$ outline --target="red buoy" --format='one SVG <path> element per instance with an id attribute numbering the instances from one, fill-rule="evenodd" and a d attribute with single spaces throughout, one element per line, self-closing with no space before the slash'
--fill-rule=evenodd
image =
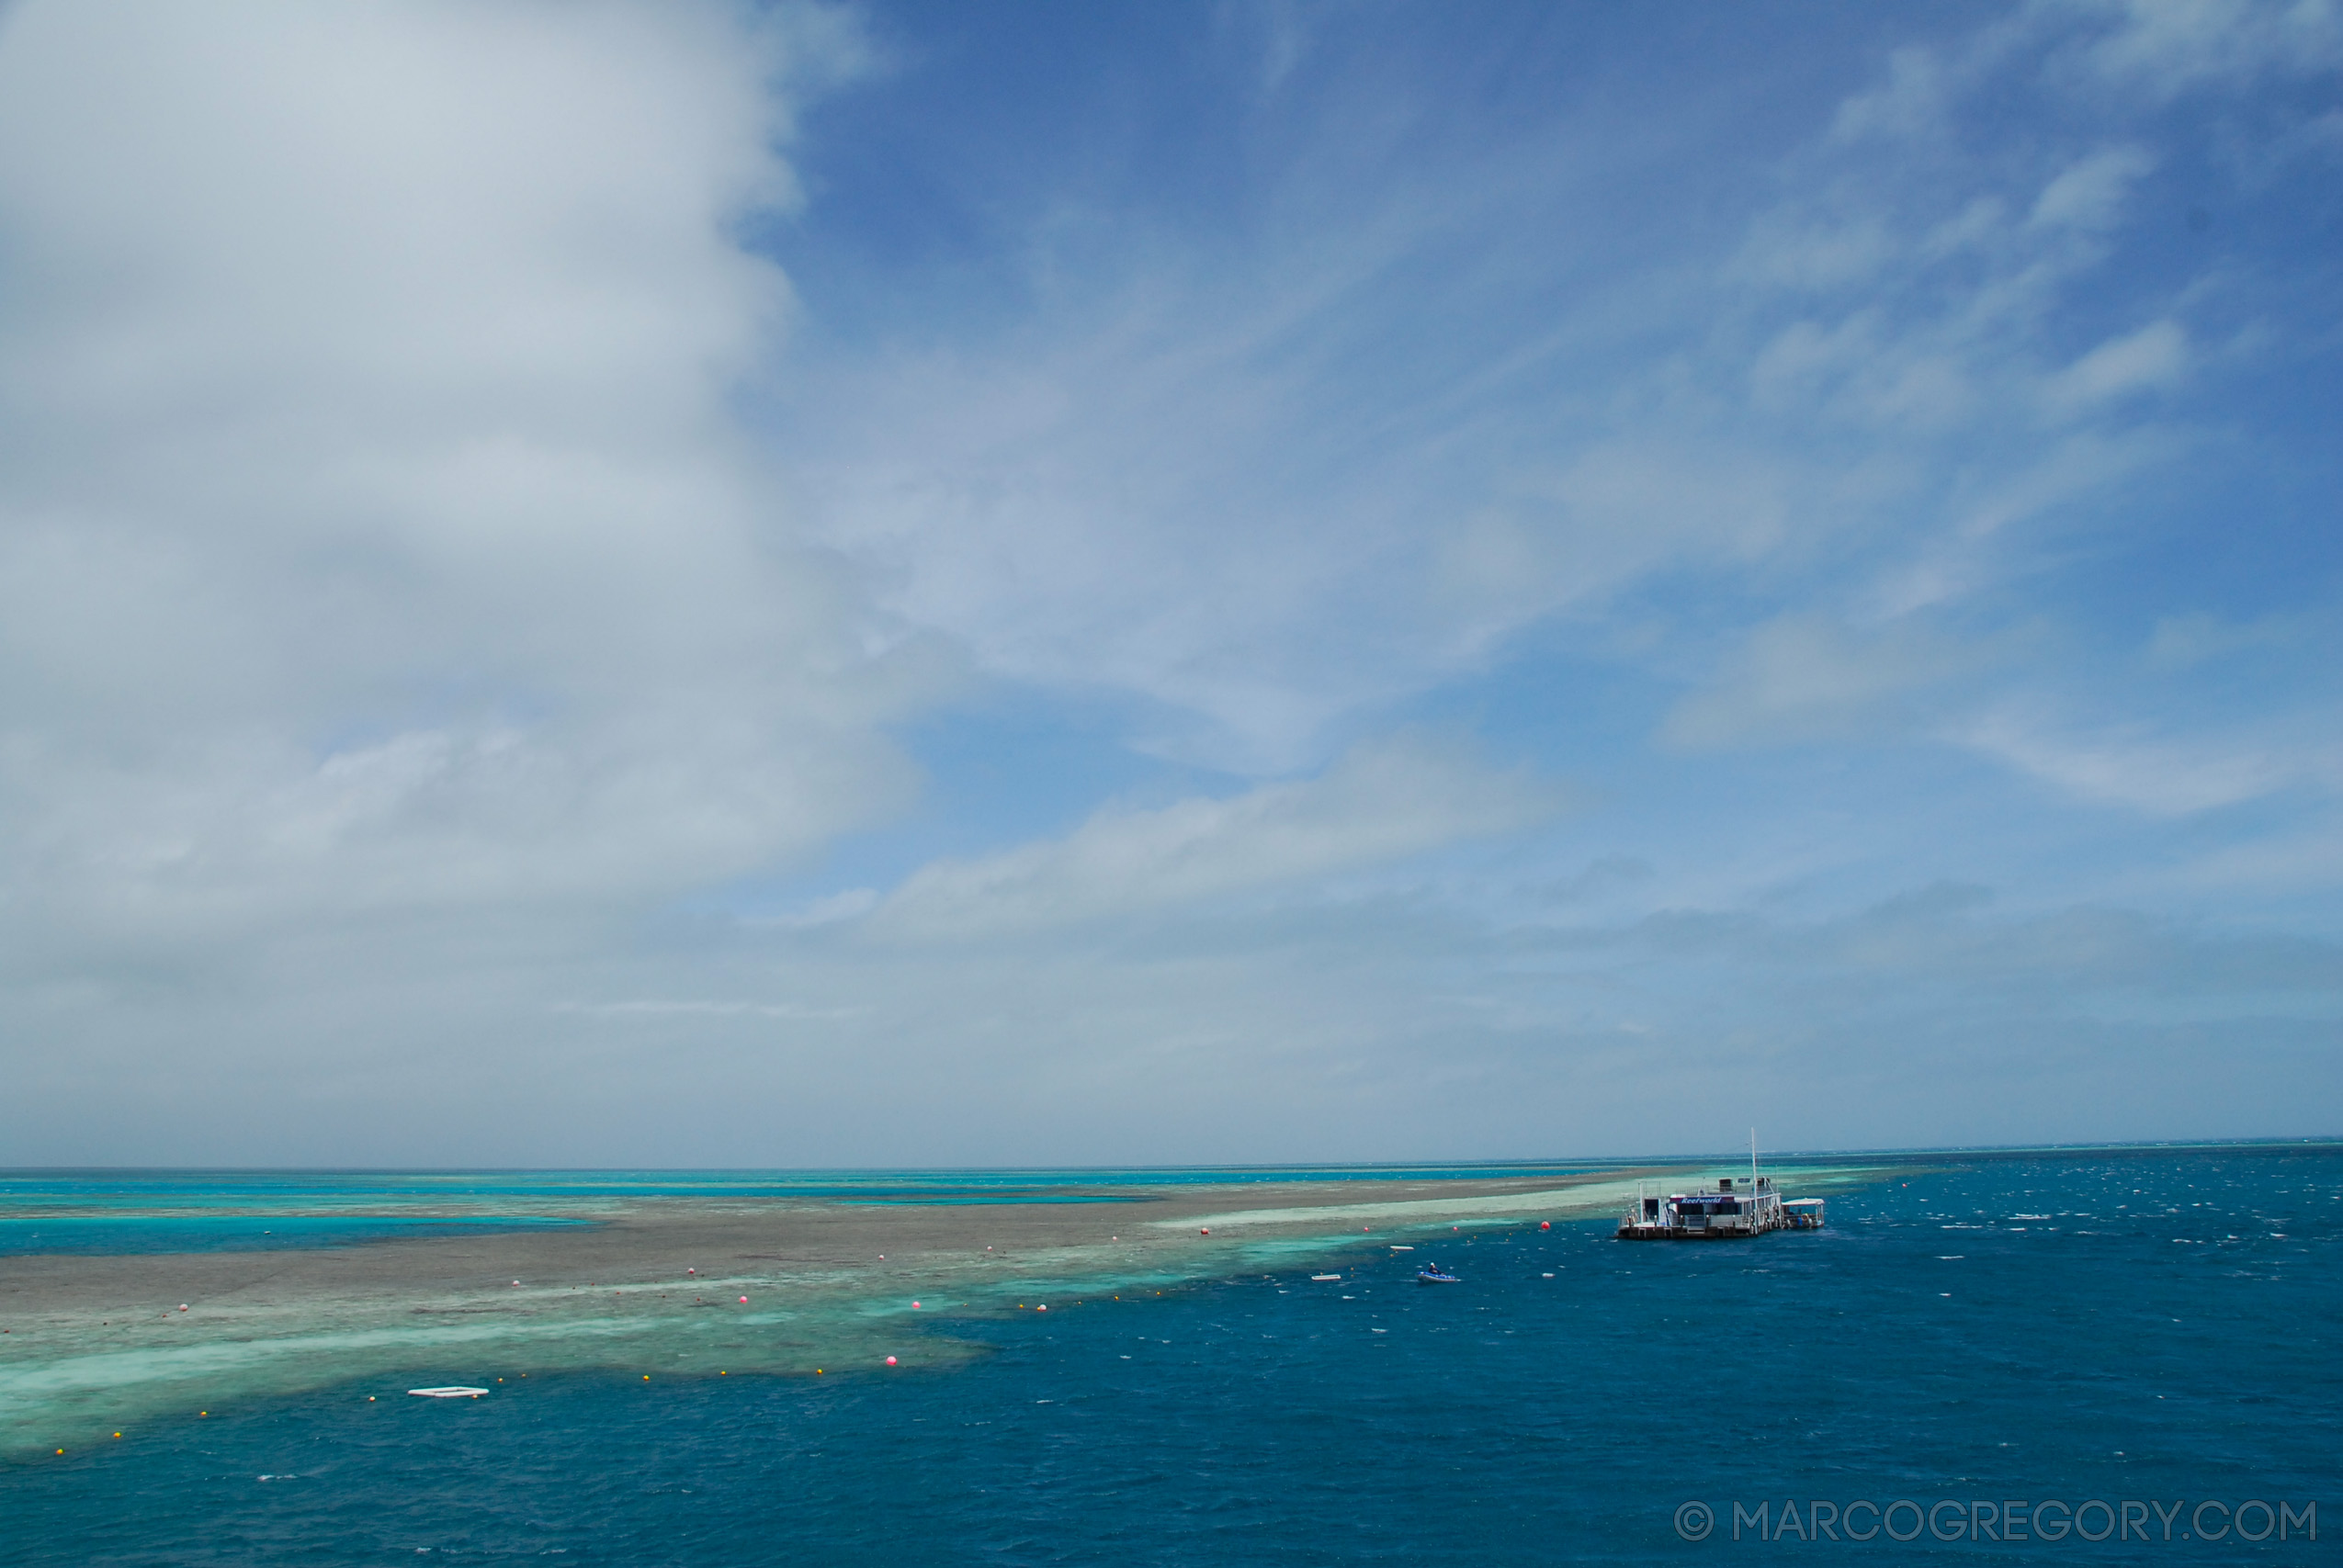
<path id="1" fill-rule="evenodd" d="M 1551 1230 L 1550 1222 L 1541 1222 L 1541 1231 Z"/>
<path id="2" fill-rule="evenodd" d="M 747 1296 L 743 1295 L 739 1298 L 741 1304 L 747 1304 L 749 1300 Z"/>
<path id="3" fill-rule="evenodd" d="M 1200 1234 L 1204 1235 L 1209 1235 L 1210 1232 L 1208 1227 L 1200 1227 Z"/>
<path id="4" fill-rule="evenodd" d="M 886 1358 L 886 1364 L 890 1367 L 898 1365 L 897 1358 L 891 1355 Z"/>

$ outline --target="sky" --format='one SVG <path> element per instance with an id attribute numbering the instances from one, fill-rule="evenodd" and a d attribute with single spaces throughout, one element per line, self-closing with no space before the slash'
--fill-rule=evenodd
<path id="1" fill-rule="evenodd" d="M 0 34 L 0 1165 L 929 1166 L 1575 1158 L 1736 1148 L 1812 1149 L 2343 1134 L 2343 6 L 2319 0 L 1873 5 L 1346 4 L 140 4 L 15 0 Z"/>

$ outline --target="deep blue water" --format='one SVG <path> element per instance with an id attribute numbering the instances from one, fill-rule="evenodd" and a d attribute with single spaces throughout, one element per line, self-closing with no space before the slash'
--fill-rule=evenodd
<path id="1" fill-rule="evenodd" d="M 1829 1230 L 1726 1244 L 1621 1244 L 1587 1224 L 1418 1238 L 1418 1251 L 1353 1250 L 1343 1283 L 1312 1284 L 1306 1269 L 1209 1281 L 1161 1295 L 921 1325 L 991 1348 L 974 1364 L 934 1373 L 840 1369 L 820 1379 L 653 1380 L 480 1365 L 419 1367 L 396 1383 L 507 1381 L 487 1400 L 440 1403 L 390 1396 L 390 1382 L 284 1399 L 141 1434 L 98 1451 L 0 1470 L 0 1562 L 32 1563 L 305 1563 L 521 1559 L 591 1563 L 1485 1563 L 1761 1562 L 1771 1557 L 2205 1562 L 2332 1560 L 2342 1527 L 2343 1150 L 2326 1147 L 1977 1156 L 1918 1161 L 1908 1178 L 1833 1197 Z M 2141 1540 L 1833 1541 L 1731 1540 L 1731 1505 L 1833 1504 L 2003 1502 L 2185 1506 Z M 2317 1505 L 2320 1543 L 2181 1540 L 2199 1503 Z M 1694 1498 L 1717 1511 L 1715 1533 L 1690 1544 L 1670 1522 Z M 1436 1257 L 1466 1282 L 1419 1289 L 1407 1275 Z"/>

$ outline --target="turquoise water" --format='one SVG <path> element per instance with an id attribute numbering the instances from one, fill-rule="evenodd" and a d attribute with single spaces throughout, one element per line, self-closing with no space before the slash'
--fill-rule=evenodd
<path id="1" fill-rule="evenodd" d="M 49 1254 L 118 1255 L 343 1247 L 397 1237 L 593 1223 L 594 1213 L 659 1201 L 805 1201 L 873 1206 L 975 1206 L 1003 1202 L 1060 1204 L 1129 1202 L 1132 1189 L 1370 1179 L 1395 1181 L 1569 1176 L 1584 1166 L 1519 1165 L 1103 1170 L 869 1171 L 515 1171 L 501 1172 L 0 1170 L 0 1256 Z M 549 1206 L 567 1213 L 525 1213 Z"/>
<path id="2" fill-rule="evenodd" d="M 1130 1202 L 1132 1187 L 1166 1188 L 1371 1179 L 1398 1181 L 1570 1176 L 1585 1166 L 1510 1165 L 1191 1168 L 1160 1170 L 809 1171 L 512 1171 L 501 1172 L 0 1170 L 0 1256 L 65 1253 L 113 1255 L 349 1246 L 394 1236 L 590 1223 L 595 1213 L 662 1201 L 812 1201 L 876 1206 L 975 1206 L 1005 1202 L 1058 1204 Z"/>
<path id="3" fill-rule="evenodd" d="M 342 1247 L 390 1238 L 592 1223 L 596 1213 L 661 1201 L 815 1201 L 873 1206 L 977 1206 L 1003 1202 L 1060 1204 L 1129 1202 L 1133 1187 L 1164 1188 L 1369 1179 L 1398 1181 L 1570 1176 L 1584 1166 L 1514 1165 L 1192 1168 L 1166 1170 L 804 1171 L 514 1171 L 501 1172 L 0 1170 L 0 1256 L 47 1254 L 119 1255 Z M 559 1208 L 566 1213 L 531 1213 L 529 1208 Z"/>
<path id="4" fill-rule="evenodd" d="M 2321 1145 L 1911 1156 L 1890 1179 L 1833 1195 L 1828 1230 L 1717 1245 L 1618 1244 L 1602 1223 L 1417 1235 L 1412 1254 L 1351 1244 L 1268 1272 L 1234 1273 L 1129 1299 L 928 1317 L 900 1329 L 979 1348 L 948 1368 L 800 1377 L 641 1377 L 473 1361 L 457 1349 L 402 1371 L 157 1426 L 115 1446 L 0 1470 L 6 1508 L 0 1562 L 334 1563 L 447 1557 L 622 1563 L 1434 1563 L 1669 1562 L 1818 1556 L 1875 1561 L 2318 1562 L 2342 1527 L 2343 1148 Z M 2111 1530 L 2132 1503 L 2149 1539 L 1838 1540 L 1731 1539 L 1732 1507 L 1796 1504 L 1802 1537 L 1817 1509 L 1905 1499 L 1964 1525 L 2009 1503 L 2104 1504 Z M 2318 1511 L 2319 1543 L 2196 1540 L 2189 1526 L 2252 1499 Z M 498 1392 L 475 1403 L 408 1400 L 395 1391 L 429 1382 L 483 1382 Z M 1714 1510 L 1714 1534 L 1687 1542 L 1674 1522 L 1691 1501 Z M 1425 1290 L 1409 1282 L 1415 1263 L 1437 1258 L 1465 1282 Z"/>
<path id="5" fill-rule="evenodd" d="M 0 1257 L 66 1254 L 113 1256 L 221 1251 L 262 1251 L 322 1247 L 345 1247 L 391 1238 L 479 1233 L 591 1224 L 588 1220 L 553 1216 L 477 1216 L 254 1214 L 70 1214 L 34 1217 L 0 1214 Z"/>
<path id="6" fill-rule="evenodd" d="M 1569 1176 L 1598 1168 L 1537 1163 L 1484 1165 L 871 1171 L 608 1171 L 400 1172 L 319 1170 L 0 1170 L 0 1209 L 176 1210 L 201 1209 L 272 1212 L 426 1207 L 438 1213 L 448 1204 L 655 1200 L 782 1200 L 931 1201 L 942 1202 L 1065 1201 L 1076 1189 L 1112 1192 L 1118 1189 L 1375 1180 L 1500 1179 Z"/>

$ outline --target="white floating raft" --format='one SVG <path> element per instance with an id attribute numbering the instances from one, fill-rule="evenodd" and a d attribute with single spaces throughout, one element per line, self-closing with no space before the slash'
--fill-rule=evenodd
<path id="1" fill-rule="evenodd" d="M 1310 1277 L 1313 1281 L 1339 1281 L 1343 1276 L 1334 1273 L 1315 1274 Z"/>
<path id="2" fill-rule="evenodd" d="M 488 1388 L 457 1385 L 409 1389 L 409 1395 L 432 1398 L 480 1397 L 492 1392 Z"/>

